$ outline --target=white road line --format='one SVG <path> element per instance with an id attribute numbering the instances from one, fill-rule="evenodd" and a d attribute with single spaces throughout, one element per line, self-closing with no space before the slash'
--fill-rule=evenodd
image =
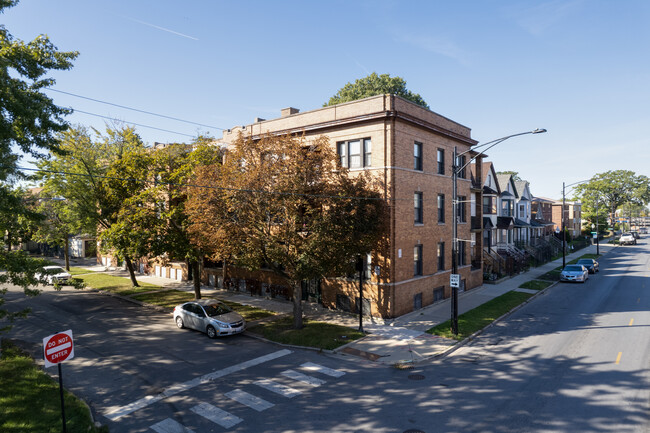
<path id="1" fill-rule="evenodd" d="M 256 385 L 283 396 L 288 398 L 292 398 L 302 393 L 301 392 L 288 386 L 286 386 L 269 379 L 258 380 L 252 383 Z"/>
<path id="2" fill-rule="evenodd" d="M 311 371 L 315 371 L 329 376 L 338 378 L 344 375 L 346 373 L 341 371 L 322 366 L 318 364 L 308 362 L 301 365 L 301 367 Z"/>
<path id="3" fill-rule="evenodd" d="M 201 403 L 196 406 L 191 408 L 191 410 L 199 415 L 204 417 L 211 421 L 220 425 L 225 428 L 229 428 L 243 421 L 243 419 L 229 413 L 207 403 Z"/>
<path id="4" fill-rule="evenodd" d="M 270 408 L 275 405 L 263 399 L 248 393 L 240 389 L 236 389 L 223 395 L 229 398 L 249 407 L 259 412 Z"/>
<path id="5" fill-rule="evenodd" d="M 158 433 L 194 433 L 193 430 L 186 427 L 172 419 L 168 418 L 158 423 L 150 426 L 150 430 L 151 429 Z"/>
<path id="6" fill-rule="evenodd" d="M 293 370 L 288 370 L 281 372 L 282 375 L 291 379 L 305 383 L 314 386 L 319 386 L 327 382 L 320 379 L 310 376 L 304 374 Z"/>
<path id="7" fill-rule="evenodd" d="M 228 375 L 292 353 L 290 350 L 284 349 L 279 351 L 219 370 L 179 384 L 173 385 L 156 395 L 150 395 L 124 406 L 108 407 L 104 413 L 105 417 L 112 421 L 116 421 L 117 419 L 169 397 L 188 390 L 200 385 Z"/>

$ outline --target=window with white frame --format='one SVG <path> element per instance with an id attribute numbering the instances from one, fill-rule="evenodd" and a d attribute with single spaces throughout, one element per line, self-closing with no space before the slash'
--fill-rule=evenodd
<path id="1" fill-rule="evenodd" d="M 337 145 L 337 150 L 340 160 L 342 166 L 350 168 L 361 168 L 371 166 L 371 153 L 372 147 L 370 138 L 353 140 L 338 142 Z"/>

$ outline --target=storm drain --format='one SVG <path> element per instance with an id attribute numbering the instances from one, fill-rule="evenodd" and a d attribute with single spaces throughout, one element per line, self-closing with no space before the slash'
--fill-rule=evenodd
<path id="1" fill-rule="evenodd" d="M 407 377 L 411 380 L 421 380 L 425 379 L 425 376 L 421 374 L 411 374 Z"/>

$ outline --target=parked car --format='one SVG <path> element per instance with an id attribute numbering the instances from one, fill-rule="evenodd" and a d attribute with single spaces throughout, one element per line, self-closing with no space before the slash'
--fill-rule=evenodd
<path id="1" fill-rule="evenodd" d="M 582 265 L 575 264 L 573 265 L 568 265 L 561 271 L 560 278 L 561 281 L 572 281 L 576 282 L 579 281 L 585 283 L 588 278 L 589 271 Z"/>
<path id="2" fill-rule="evenodd" d="M 626 232 L 628 233 L 623 233 L 619 239 L 619 244 L 622 245 L 630 244 L 632 245 L 636 245 L 636 239 L 633 235 L 632 233 Z"/>
<path id="3" fill-rule="evenodd" d="M 639 230 L 640 233 L 643 234 L 648 234 L 648 228 L 646 227 L 641 227 Z"/>
<path id="4" fill-rule="evenodd" d="M 223 335 L 229 335 L 241 333 L 245 330 L 245 321 L 242 316 L 235 312 L 229 307 L 220 301 L 213 299 L 201 299 L 192 301 L 176 306 L 173 312 L 173 318 L 178 328 L 188 328 L 197 330 L 205 333 L 211 338 Z"/>
<path id="5" fill-rule="evenodd" d="M 38 279 L 45 279 L 47 282 L 47 284 L 58 284 L 62 282 L 66 282 L 71 279 L 72 275 L 66 271 L 63 267 L 59 266 L 45 266 L 42 273 L 36 273 L 35 276 Z"/>
<path id="6" fill-rule="evenodd" d="M 599 264 L 596 260 L 587 258 L 585 259 L 579 259 L 576 264 L 581 265 L 582 265 L 587 268 L 588 272 L 593 274 L 597 272 L 599 272 Z"/>

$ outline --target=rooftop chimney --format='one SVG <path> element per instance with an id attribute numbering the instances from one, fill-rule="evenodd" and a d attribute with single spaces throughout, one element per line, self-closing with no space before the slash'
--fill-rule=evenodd
<path id="1" fill-rule="evenodd" d="M 281 117 L 286 117 L 295 114 L 299 113 L 299 109 L 291 107 L 287 107 L 289 108 L 285 108 L 281 109 Z"/>

